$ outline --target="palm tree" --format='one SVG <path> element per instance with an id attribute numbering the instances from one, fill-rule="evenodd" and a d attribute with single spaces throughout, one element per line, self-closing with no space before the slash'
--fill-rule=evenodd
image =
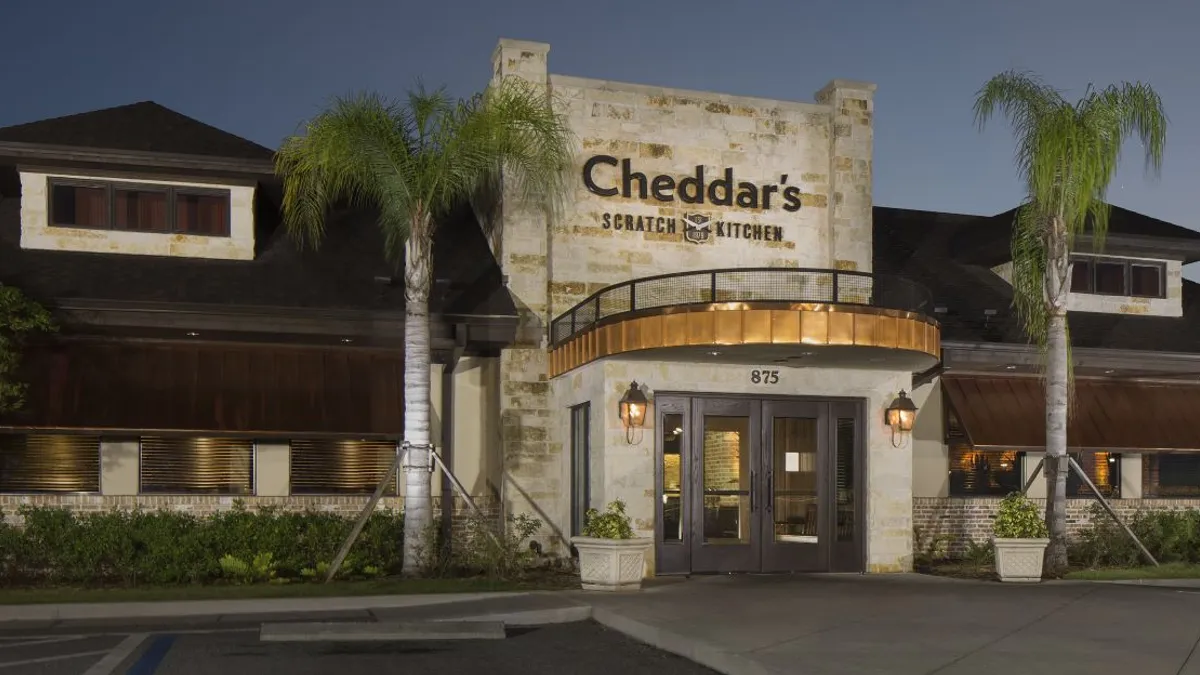
<path id="1" fill-rule="evenodd" d="M 563 193 L 566 184 L 564 171 L 570 160 L 571 138 L 565 117 L 555 112 L 547 90 L 511 77 L 466 100 L 452 100 L 441 90 L 430 93 L 419 87 L 402 102 L 389 101 L 374 93 L 335 99 L 329 108 L 307 124 L 303 134 L 286 139 L 276 157 L 276 171 L 284 180 L 283 216 L 286 229 L 303 244 L 318 245 L 324 232 L 326 210 L 340 200 L 377 211 L 388 261 L 404 269 L 405 293 L 404 440 L 410 445 L 405 472 L 404 573 L 418 573 L 420 542 L 432 523 L 430 456 L 430 331 L 428 305 L 431 287 L 433 235 L 441 220 L 455 207 L 469 203 L 488 213 L 496 205 L 481 202 L 502 186 L 506 198 L 552 206 Z"/>
<path id="2" fill-rule="evenodd" d="M 1070 254 L 1076 237 L 1090 230 L 1095 251 L 1102 249 L 1108 226 L 1109 206 L 1105 201 L 1107 189 L 1116 169 L 1123 143 L 1135 133 L 1142 142 L 1147 170 L 1161 171 L 1167 121 L 1159 95 L 1149 85 L 1124 83 L 1098 91 L 1089 86 L 1083 97 L 1074 103 L 1033 75 L 1011 71 L 993 77 L 978 92 L 974 110 L 980 130 L 998 109 L 1012 124 L 1017 141 L 1016 164 L 1026 190 L 1025 200 L 1016 213 L 1011 245 L 1014 304 L 1028 337 L 1037 344 L 1045 356 L 1047 521 L 1051 541 L 1045 556 L 1045 575 L 1060 576 L 1067 567 L 1066 532 L 1067 422 L 1073 379 L 1067 318 L 1067 302 L 1071 272 Z"/>

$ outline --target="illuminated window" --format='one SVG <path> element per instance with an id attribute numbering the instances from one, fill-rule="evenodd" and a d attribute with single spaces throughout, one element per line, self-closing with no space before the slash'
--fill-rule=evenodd
<path id="1" fill-rule="evenodd" d="M 1002 497 L 1014 491 L 1020 491 L 1022 487 L 1022 469 L 1023 453 L 1011 450 L 977 450 L 966 444 L 961 444 L 950 447 L 950 481 L 949 492 L 950 496 L 995 496 Z"/>
<path id="2" fill-rule="evenodd" d="M 1014 450 L 980 450 L 972 447 L 963 431 L 955 412 L 947 406 L 946 442 L 949 448 L 949 495 L 966 497 L 977 496 L 992 496 L 1003 497 L 1014 491 L 1020 491 L 1023 486 L 1023 473 L 1022 464 L 1025 454 Z"/>
<path id="3" fill-rule="evenodd" d="M 1120 498 L 1120 454 L 1104 452 L 1077 452 L 1070 453 L 1099 491 L 1101 495 L 1107 498 Z M 1067 498 L 1084 498 L 1093 496 L 1092 491 L 1080 477 L 1076 471 L 1070 470 L 1067 479 Z"/>

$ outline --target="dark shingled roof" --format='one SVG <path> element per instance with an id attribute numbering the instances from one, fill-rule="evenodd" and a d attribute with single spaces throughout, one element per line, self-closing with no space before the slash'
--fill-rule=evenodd
<path id="1" fill-rule="evenodd" d="M 250 160 L 271 160 L 274 153 L 271 149 L 204 123 L 151 101 L 136 103 L 0 128 L 0 142 L 26 143 L 98 149 L 151 152 L 170 154 L 197 155 Z"/>
<path id="2" fill-rule="evenodd" d="M 902 275 L 926 286 L 932 292 L 935 306 L 947 310 L 934 316 L 942 325 L 944 341 L 1027 343 L 1012 304 L 1012 293 L 1010 285 L 989 268 L 1008 259 L 1007 235 L 1012 213 L 993 217 L 952 214 L 894 208 L 876 207 L 874 211 L 874 268 L 876 272 Z M 1183 318 L 1073 312 L 1069 317 L 1073 344 L 1078 347 L 1181 352 L 1200 352 L 1200 285 L 1184 279 L 1182 292 Z M 1160 221 L 1160 229 L 1124 229 L 1142 221 L 1145 216 L 1113 207 L 1113 232 L 1175 238 L 1197 239 L 1200 234 Z M 961 252 L 962 241 L 993 241 L 995 262 L 982 262 Z M 989 317 L 985 310 L 995 310 Z"/>
<path id="3" fill-rule="evenodd" d="M 249 261 L 20 249 L 20 200 L 10 196 L 0 200 L 0 283 L 16 285 L 42 302 L 65 299 L 199 303 L 224 305 L 400 311 L 404 305 L 402 281 L 389 286 L 375 281 L 375 276 L 400 276 L 384 258 L 382 236 L 372 215 L 352 212 L 331 216 L 319 250 L 300 249 L 280 226 L 260 243 L 257 258 Z M 444 303 L 433 301 L 430 308 L 450 314 L 516 315 L 512 300 L 503 285 L 501 273 L 478 223 L 464 210 L 440 227 L 434 242 L 434 279 L 449 279 L 451 286 Z M 259 218 L 277 220 L 277 207 L 268 190 L 260 193 Z"/>
<path id="4" fill-rule="evenodd" d="M 1017 207 L 988 218 L 981 217 L 974 225 L 959 232 L 954 237 L 951 247 L 957 259 L 994 266 L 1008 261 L 1012 229 Z M 1134 236 L 1144 238 L 1148 237 L 1194 244 L 1200 241 L 1200 232 L 1164 221 L 1116 206 L 1110 206 L 1108 237 Z M 1089 221 L 1084 231 L 1090 234 L 1093 225 Z"/>

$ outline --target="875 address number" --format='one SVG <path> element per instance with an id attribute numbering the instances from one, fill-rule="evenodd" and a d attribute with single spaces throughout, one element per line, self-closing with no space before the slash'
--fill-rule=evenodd
<path id="1" fill-rule="evenodd" d="M 750 379 L 753 384 L 777 384 L 779 381 L 780 370 L 760 370 L 756 369 L 750 371 Z"/>

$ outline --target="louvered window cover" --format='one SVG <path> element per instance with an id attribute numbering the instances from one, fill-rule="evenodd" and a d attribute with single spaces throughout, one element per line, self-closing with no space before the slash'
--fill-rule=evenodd
<path id="1" fill-rule="evenodd" d="M 1200 497 L 1200 452 L 1179 453 L 1160 453 L 1143 455 L 1143 496 L 1147 498 L 1188 498 L 1192 499 Z"/>
<path id="2" fill-rule="evenodd" d="M 253 493 L 254 461 L 254 445 L 252 440 L 231 438 L 158 437 L 142 437 L 140 449 L 140 493 L 173 494 L 249 495 Z"/>
<path id="3" fill-rule="evenodd" d="M 95 493 L 100 491 L 100 439 L 94 436 L 72 435 L 0 434 L 0 493 Z"/>
<path id="4" fill-rule="evenodd" d="M 291 441 L 290 482 L 292 494 L 372 494 L 382 478 L 390 468 L 396 453 L 396 443 L 392 441 L 376 441 L 320 439 L 316 440 L 295 440 Z M 393 495 L 397 493 L 397 479 L 394 475 L 384 494 Z"/>

